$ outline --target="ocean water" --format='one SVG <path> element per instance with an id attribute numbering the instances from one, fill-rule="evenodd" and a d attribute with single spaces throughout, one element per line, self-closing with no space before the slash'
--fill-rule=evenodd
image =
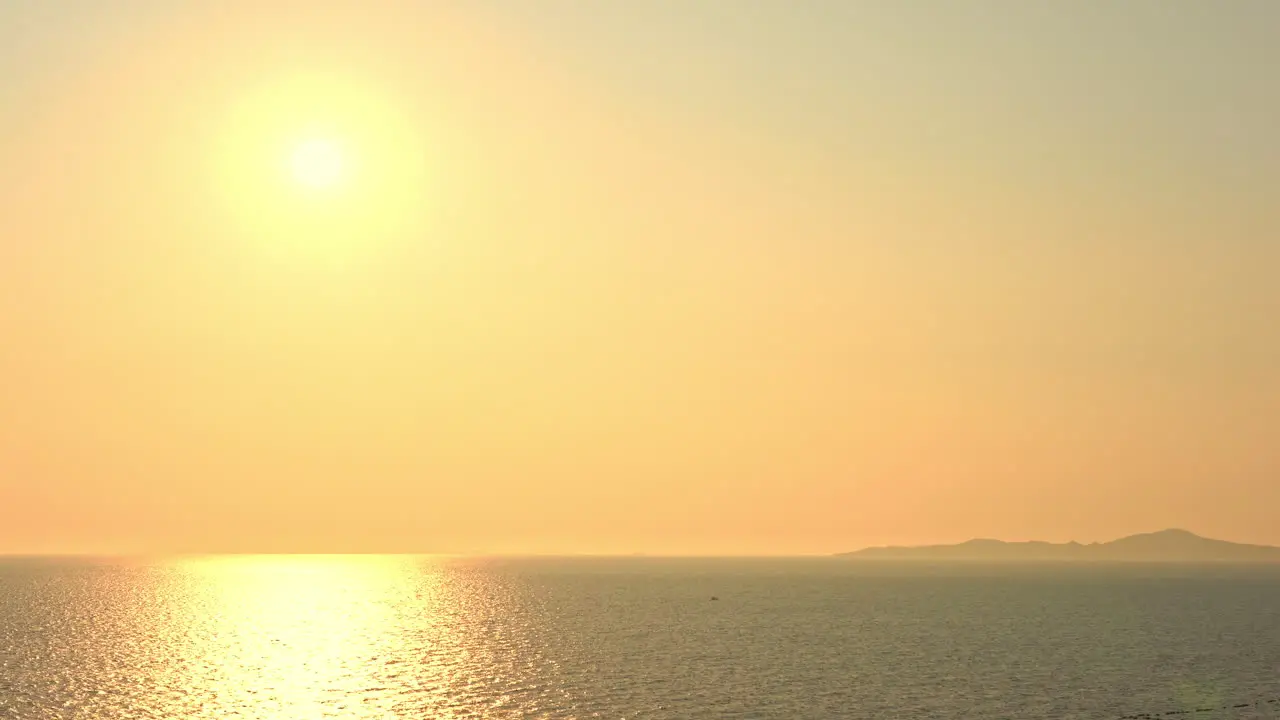
<path id="1" fill-rule="evenodd" d="M 1107 719 L 1138 715 L 1205 718 L 1280 718 L 1280 652 L 1280 568 L 863 565 L 837 559 L 463 559 L 395 557 L 222 557 L 157 561 L 0 559 L 0 718 L 47 719 L 590 718 L 930 718 Z"/>

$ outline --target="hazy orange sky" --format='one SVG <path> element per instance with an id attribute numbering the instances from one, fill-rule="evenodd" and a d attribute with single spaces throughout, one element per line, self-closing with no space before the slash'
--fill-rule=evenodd
<path id="1" fill-rule="evenodd" d="M 976 536 L 1092 541 L 1176 525 L 1231 540 L 1280 543 L 1280 84 L 1280 5 L 1273 1 L 705 0 L 588 3 L 571 0 L 381 1 L 20 0 L 0 4 L 0 552 L 279 551 L 825 553 L 884 543 L 953 542 Z M 284 181 L 291 143 L 313 131 L 335 140 L 351 160 L 343 185 L 320 198 Z"/>

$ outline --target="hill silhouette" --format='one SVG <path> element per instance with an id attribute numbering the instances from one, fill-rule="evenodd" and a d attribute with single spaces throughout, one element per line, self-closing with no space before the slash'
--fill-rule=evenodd
<path id="1" fill-rule="evenodd" d="M 1202 537 L 1183 529 L 1170 529 L 1157 532 L 1134 535 L 1103 543 L 1008 542 L 991 539 L 974 539 L 960 544 L 910 547 L 877 547 L 839 554 L 840 557 L 862 560 L 1003 561 L 1033 562 L 1048 561 L 1091 562 L 1202 562 L 1280 563 L 1280 547 L 1236 543 Z"/>

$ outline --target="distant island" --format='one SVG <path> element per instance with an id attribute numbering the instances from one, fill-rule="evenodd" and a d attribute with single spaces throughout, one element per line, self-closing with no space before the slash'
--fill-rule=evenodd
<path id="1" fill-rule="evenodd" d="M 1193 562 L 1280 563 L 1280 547 L 1236 543 L 1202 537 L 1186 530 L 1170 529 L 1157 532 L 1134 535 L 1103 543 L 1006 542 L 992 539 L 975 539 L 960 544 L 911 547 L 875 547 L 837 555 L 857 560 L 900 560 L 1012 562 Z"/>

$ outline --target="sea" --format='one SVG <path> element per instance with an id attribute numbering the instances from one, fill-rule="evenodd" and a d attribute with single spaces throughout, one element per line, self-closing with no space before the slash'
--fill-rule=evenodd
<path id="1" fill-rule="evenodd" d="M 0 718 L 109 720 L 250 718 L 259 720 L 478 718 L 1026 719 L 1280 718 L 1280 567 L 1112 565 L 1108 566 L 875 564 L 840 559 L 484 558 L 400 556 L 224 556 L 159 559 L 0 558 Z"/>

